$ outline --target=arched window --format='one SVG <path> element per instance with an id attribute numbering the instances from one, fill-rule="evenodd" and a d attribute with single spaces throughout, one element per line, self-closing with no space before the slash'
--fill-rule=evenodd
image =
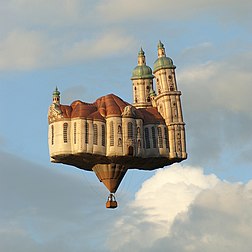
<path id="1" fill-rule="evenodd" d="M 120 138 L 118 138 L 118 146 L 121 147 L 122 145 L 122 139 Z"/>
<path id="2" fill-rule="evenodd" d="M 68 140 L 67 135 L 68 123 L 64 123 L 63 126 L 63 139 L 64 143 L 67 143 Z"/>
<path id="3" fill-rule="evenodd" d="M 121 125 L 118 125 L 118 134 L 122 134 L 122 129 Z"/>
<path id="4" fill-rule="evenodd" d="M 165 136 L 165 145 L 167 149 L 169 148 L 168 139 L 168 132 L 167 128 L 164 128 L 165 132 L 164 130 Z"/>
<path id="5" fill-rule="evenodd" d="M 140 127 L 137 127 L 137 136 L 140 137 Z"/>
<path id="6" fill-rule="evenodd" d="M 51 143 L 53 146 L 54 142 L 54 125 L 52 125 L 51 128 Z"/>
<path id="7" fill-rule="evenodd" d="M 149 129 L 147 128 L 145 128 L 145 139 L 146 149 L 149 149 L 150 147 L 149 131 Z"/>
<path id="8" fill-rule="evenodd" d="M 128 139 L 132 139 L 133 137 L 133 126 L 132 122 L 128 122 Z"/>
<path id="9" fill-rule="evenodd" d="M 128 149 L 128 154 L 129 156 L 133 156 L 134 152 L 134 150 L 132 146 L 129 146 Z"/>
<path id="10" fill-rule="evenodd" d="M 88 122 L 85 122 L 85 143 L 88 144 L 89 142 L 89 126 Z"/>
<path id="11" fill-rule="evenodd" d="M 110 146 L 114 146 L 114 126 L 113 122 L 110 122 Z"/>
<path id="12" fill-rule="evenodd" d="M 181 139 L 177 140 L 177 151 L 180 152 L 181 150 L 181 140 L 179 140 Z"/>
<path id="13" fill-rule="evenodd" d="M 141 140 L 138 140 L 138 149 L 141 149 Z"/>
<path id="14" fill-rule="evenodd" d="M 74 144 L 76 144 L 76 122 L 74 122 Z"/>
<path id="15" fill-rule="evenodd" d="M 153 144 L 153 148 L 154 148 L 158 147 L 156 145 L 156 136 L 155 127 L 154 126 L 150 129 L 152 129 L 152 138 Z"/>
<path id="16" fill-rule="evenodd" d="M 159 148 L 163 148 L 163 144 L 162 131 L 161 127 L 158 127 L 158 146 Z"/>
<path id="17" fill-rule="evenodd" d="M 93 144 L 96 145 L 97 145 L 98 139 L 98 133 L 97 124 L 93 124 Z"/>
<path id="18" fill-rule="evenodd" d="M 102 146 L 105 146 L 105 125 L 103 125 L 101 126 L 102 132 Z"/>

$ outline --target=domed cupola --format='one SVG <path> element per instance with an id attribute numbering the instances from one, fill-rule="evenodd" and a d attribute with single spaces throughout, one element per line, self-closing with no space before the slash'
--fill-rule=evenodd
<path id="1" fill-rule="evenodd" d="M 56 87 L 53 93 L 53 103 L 56 104 L 60 104 L 60 93 L 57 87 Z"/>
<path id="2" fill-rule="evenodd" d="M 138 66 L 135 67 L 132 73 L 132 75 L 131 80 L 140 79 L 152 79 L 155 77 L 152 74 L 152 69 L 148 66 L 146 65 L 145 54 L 142 48 L 141 48 L 138 54 Z"/>
<path id="3" fill-rule="evenodd" d="M 152 69 L 148 66 L 146 64 L 145 54 L 142 48 L 141 48 L 138 54 L 138 66 L 135 67 L 132 74 L 131 81 L 132 79 L 133 95 L 133 105 L 137 108 L 141 108 L 150 107 L 151 103 L 150 90 L 153 89 L 153 82 L 154 76 L 152 73 Z"/>
<path id="4" fill-rule="evenodd" d="M 166 56 L 164 45 L 159 40 L 158 47 L 158 59 L 154 62 L 153 73 L 161 69 L 175 69 L 176 67 L 173 63 L 172 59 Z"/>

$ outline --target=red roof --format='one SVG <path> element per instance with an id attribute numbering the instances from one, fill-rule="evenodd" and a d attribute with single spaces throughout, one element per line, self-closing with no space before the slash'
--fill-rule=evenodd
<path id="1" fill-rule="evenodd" d="M 105 121 L 105 117 L 110 116 L 117 116 L 121 117 L 123 111 L 126 106 L 131 104 L 124 101 L 114 94 L 110 94 L 99 98 L 93 103 L 86 103 L 78 100 L 73 102 L 70 106 L 66 105 L 60 105 L 60 108 L 63 113 L 63 117 L 68 118 L 85 118 L 89 119 Z M 136 118 L 140 118 L 144 120 L 144 124 L 155 124 L 159 123 L 164 124 L 164 120 L 157 110 L 157 108 L 151 107 L 149 108 L 144 108 L 136 109 Z"/>

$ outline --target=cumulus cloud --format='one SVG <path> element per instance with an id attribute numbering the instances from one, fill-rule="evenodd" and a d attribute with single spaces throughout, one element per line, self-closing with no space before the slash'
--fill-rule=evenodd
<path id="1" fill-rule="evenodd" d="M 101 58 L 117 54 L 120 52 L 126 54 L 134 44 L 134 40 L 131 37 L 116 31 L 105 33 L 101 33 L 98 37 L 91 39 L 72 40 L 71 37 L 50 37 L 46 34 L 42 32 L 28 31 L 22 31 L 18 30 L 9 33 L 6 37 L 0 40 L 0 70 L 10 70 L 14 69 L 23 70 L 27 70 L 44 67 L 51 67 L 90 60 Z"/>
<path id="2" fill-rule="evenodd" d="M 220 157 L 223 157 L 223 153 L 227 150 L 235 152 L 239 156 L 243 156 L 243 148 L 251 150 L 252 142 L 250 135 L 250 127 L 252 120 L 250 110 L 252 103 L 250 99 L 252 75 L 250 70 L 252 58 L 250 52 L 246 55 L 242 52 L 236 52 L 224 60 L 211 60 L 204 63 L 189 62 L 178 74 L 178 78 L 179 86 L 183 93 L 182 100 L 183 100 L 185 120 L 187 124 L 188 148 L 190 155 L 190 160 L 194 163 L 200 164 L 220 161 Z M 194 53 L 195 58 L 199 55 Z M 186 54 L 191 55 L 188 50 Z M 196 52 L 193 47 L 192 52 Z M 183 51 L 182 55 L 186 55 Z M 243 160 L 248 162 L 248 159 Z"/>
<path id="3" fill-rule="evenodd" d="M 0 69 L 4 70 L 7 69 L 20 69 L 22 70 L 35 68 L 46 62 L 44 56 L 49 53 L 50 49 L 49 43 L 45 37 L 41 33 L 37 32 L 13 31 L 8 34 L 0 43 Z"/>
<path id="4" fill-rule="evenodd" d="M 252 219 L 252 183 L 243 184 L 239 183 L 230 183 L 220 180 L 214 175 L 207 175 L 203 174 L 202 169 L 193 167 L 184 167 L 177 164 L 168 169 L 159 170 L 154 176 L 144 183 L 126 212 L 115 224 L 115 231 L 108 242 L 115 251 L 162 251 L 166 250 L 175 252 L 188 251 L 205 251 L 212 252 L 217 250 L 226 251 L 243 251 L 247 252 L 251 250 L 252 244 L 250 239 Z"/>
<path id="5" fill-rule="evenodd" d="M 91 251 L 159 251 L 170 250 L 175 252 L 188 251 L 196 252 L 201 251 L 214 252 L 217 248 L 223 251 L 235 252 L 240 251 L 249 252 L 252 247 L 250 238 L 252 223 L 252 182 L 245 184 L 223 182 L 213 174 L 208 175 L 204 174 L 202 168 L 176 164 L 168 168 L 158 170 L 155 175 L 143 183 L 141 189 L 137 192 L 133 201 L 126 203 L 121 198 L 119 208 L 113 211 L 106 210 L 104 204 L 106 193 L 97 187 L 95 183 L 83 181 L 80 173 L 71 168 L 71 172 L 55 164 L 49 169 L 0 151 L 1 164 L 0 169 L 0 196 L 2 203 L 0 210 L 0 251 L 15 251 L 25 250 L 37 252 L 48 251 Z M 63 172 L 59 172 L 58 168 L 63 169 Z"/>
<path id="6" fill-rule="evenodd" d="M 106 56 L 110 55 L 115 55 L 121 52 L 124 54 L 130 50 L 134 44 L 134 41 L 132 37 L 127 35 L 127 36 L 116 31 L 111 31 L 105 33 L 94 39 L 90 40 L 85 39 L 74 43 L 72 47 L 65 53 L 65 57 L 67 61 L 78 60 L 83 60 L 83 58 L 91 59 L 95 59 Z"/>
<path id="7" fill-rule="evenodd" d="M 0 251 L 32 251 L 36 252 L 45 251 L 71 251 L 74 247 L 74 251 L 99 251 L 103 246 L 105 228 L 108 224 L 112 212 L 106 211 L 105 204 L 107 192 L 102 186 L 98 187 L 99 183 L 98 179 L 92 180 L 83 179 L 82 174 L 72 167 L 71 172 L 65 169 L 61 165 L 60 169 L 64 171 L 60 173 L 59 166 L 55 164 L 49 168 L 27 161 L 6 153 L 0 151 L 0 186 L 1 184 L 0 196 L 2 204 L 0 210 Z M 116 217 L 117 212 L 113 213 Z M 102 248 L 101 251 L 107 251 Z"/>
<path id="8" fill-rule="evenodd" d="M 193 251 L 198 252 L 203 250 L 209 252 L 218 250 L 226 252 L 230 252 L 242 251 L 247 252 L 251 251 L 252 247 L 251 237 L 252 229 L 251 202 L 252 204 L 252 183 L 245 184 L 231 184 L 226 182 L 222 182 L 212 189 L 208 189 L 200 193 L 191 206 L 188 212 L 177 218 L 172 227 L 172 235 L 157 242 L 153 247 L 157 246 L 155 251 L 162 251 L 162 247 L 164 246 L 173 250 L 174 251 Z"/>

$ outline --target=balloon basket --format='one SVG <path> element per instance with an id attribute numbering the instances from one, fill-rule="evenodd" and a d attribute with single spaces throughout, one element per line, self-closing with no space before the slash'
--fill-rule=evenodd
<path id="1" fill-rule="evenodd" d="M 118 205 L 114 195 L 112 194 L 111 193 L 108 197 L 108 199 L 106 203 L 106 208 L 111 209 L 117 208 Z"/>

